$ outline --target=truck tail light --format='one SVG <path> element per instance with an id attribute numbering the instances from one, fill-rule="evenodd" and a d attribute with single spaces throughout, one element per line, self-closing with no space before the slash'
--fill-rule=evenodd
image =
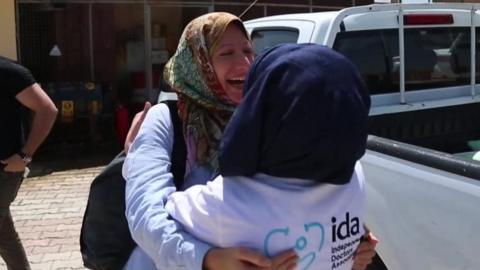
<path id="1" fill-rule="evenodd" d="M 404 24 L 407 25 L 424 25 L 445 24 L 453 24 L 453 15 L 449 14 L 407 14 L 409 15 L 404 15 Z"/>

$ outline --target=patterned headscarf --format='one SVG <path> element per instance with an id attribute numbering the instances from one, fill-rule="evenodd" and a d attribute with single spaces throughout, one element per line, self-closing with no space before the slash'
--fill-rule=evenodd
<path id="1" fill-rule="evenodd" d="M 211 58 L 212 54 L 230 23 L 235 23 L 245 34 L 249 40 L 248 34 L 239 18 L 231 14 L 223 12 L 214 12 L 199 17 L 191 21 L 186 27 L 181 38 L 176 52 L 166 65 L 164 73 L 165 80 L 177 93 L 179 97 L 178 104 L 180 118 L 183 122 L 183 129 L 187 150 L 187 164 L 186 173 L 196 166 L 206 166 L 215 173 L 218 171 L 218 150 L 222 133 L 234 110 L 236 105 L 227 95 L 220 83 L 215 73 Z"/>

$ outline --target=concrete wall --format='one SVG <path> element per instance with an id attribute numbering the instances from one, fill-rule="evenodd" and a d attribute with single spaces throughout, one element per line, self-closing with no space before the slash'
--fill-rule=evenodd
<path id="1" fill-rule="evenodd" d="M 0 55 L 16 60 L 17 58 L 16 34 L 15 27 L 15 5 L 14 0 L 0 0 L 0 31 L 1 35 L 0 40 Z"/>

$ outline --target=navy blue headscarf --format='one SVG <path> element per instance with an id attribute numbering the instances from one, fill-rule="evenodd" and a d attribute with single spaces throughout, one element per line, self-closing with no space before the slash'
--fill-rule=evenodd
<path id="1" fill-rule="evenodd" d="M 352 63 L 340 54 L 326 47 L 313 44 L 286 44 L 274 47 L 266 51 L 255 60 L 247 77 L 244 88 L 245 94 L 243 101 L 236 110 L 225 130 L 221 141 L 219 162 L 221 174 L 225 176 L 251 176 L 258 172 L 280 177 L 310 179 L 320 183 L 343 184 L 348 183 L 352 175 L 356 161 L 364 155 L 367 136 L 367 119 L 370 106 L 370 95 L 359 73 Z"/>

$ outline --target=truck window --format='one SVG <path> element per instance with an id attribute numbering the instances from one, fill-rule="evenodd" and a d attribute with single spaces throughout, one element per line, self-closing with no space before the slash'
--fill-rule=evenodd
<path id="1" fill-rule="evenodd" d="M 357 31 L 353 32 L 342 32 L 337 35 L 334 44 L 333 49 L 343 54 L 357 66 L 363 77 L 369 89 L 371 94 L 387 93 L 392 92 L 396 92 L 400 88 L 393 86 L 391 79 L 392 56 L 384 46 L 383 35 L 382 31 Z"/>
<path id="2" fill-rule="evenodd" d="M 255 53 L 256 56 L 263 50 L 281 43 L 297 43 L 299 35 L 299 30 L 292 28 L 285 28 L 273 29 L 269 29 L 261 30 L 254 30 L 251 35 L 252 40 Z"/>
<path id="3" fill-rule="evenodd" d="M 410 28 L 404 30 L 405 62 L 405 85 L 406 91 L 429 89 L 451 86 L 470 84 L 470 29 L 466 27 L 451 27 L 449 28 Z M 357 65 L 372 94 L 391 93 L 399 91 L 400 64 L 399 60 L 398 29 L 382 30 L 342 32 L 337 35 L 333 48 L 343 54 Z"/>

